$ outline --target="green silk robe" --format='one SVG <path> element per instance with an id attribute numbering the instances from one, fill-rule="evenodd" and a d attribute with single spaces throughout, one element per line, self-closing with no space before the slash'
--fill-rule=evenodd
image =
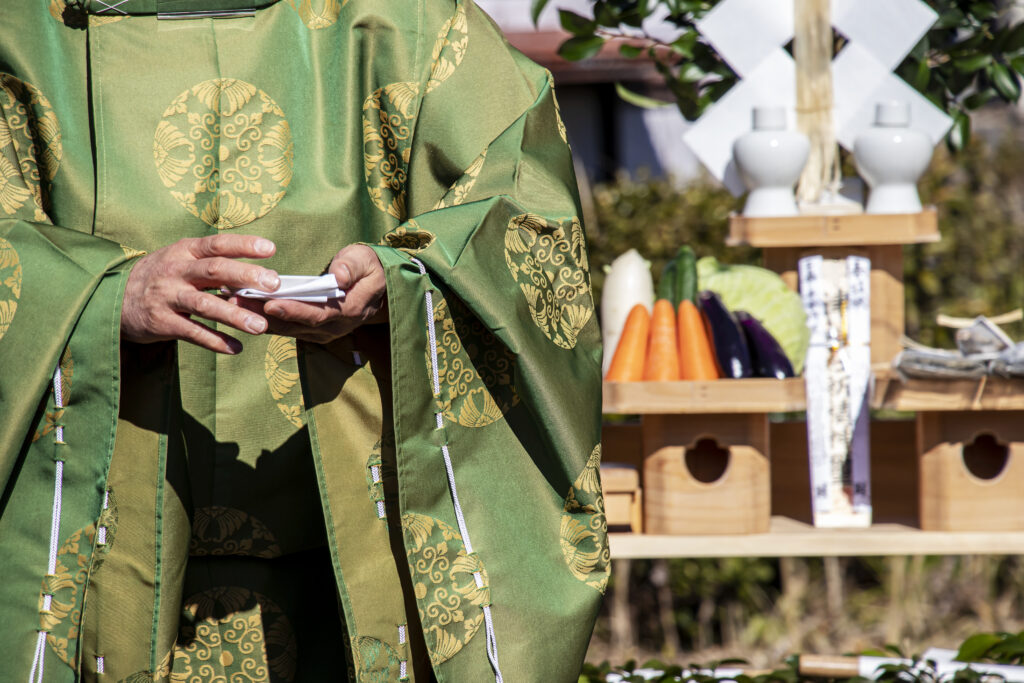
<path id="1" fill-rule="evenodd" d="M 19 0 L 0 3 L 0 478 L 0 590 L 4 680 L 304 680 L 575 681 L 609 574 L 600 481 L 600 349 L 572 164 L 549 74 L 509 48 L 490 19 L 468 0 L 85 0 Z M 320 274 L 340 247 L 356 242 L 372 245 L 385 268 L 390 321 L 322 346 L 269 335 L 243 338 L 244 352 L 229 358 L 182 343 L 132 344 L 120 341 L 120 304 L 133 260 L 179 239 L 224 231 L 262 235 L 279 246 L 266 265 L 286 274 Z M 223 18 L 174 14 L 185 10 L 229 10 Z"/>

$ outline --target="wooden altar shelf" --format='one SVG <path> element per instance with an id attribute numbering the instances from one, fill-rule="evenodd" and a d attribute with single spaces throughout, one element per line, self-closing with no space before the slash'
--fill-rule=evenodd
<path id="1" fill-rule="evenodd" d="M 787 517 L 773 515 L 768 533 L 741 535 L 655 535 L 610 533 L 611 556 L 615 559 L 725 557 L 808 557 L 841 556 L 1024 554 L 1024 531 L 949 532 L 929 531 L 894 523 L 878 524 L 866 529 L 821 529 Z"/>
<path id="2" fill-rule="evenodd" d="M 603 411 L 607 414 L 661 414 L 764 413 L 805 411 L 805 388 L 803 378 L 781 380 L 766 378 L 735 380 L 652 382 L 605 382 L 603 386 Z"/>
<path id="3" fill-rule="evenodd" d="M 920 213 L 883 215 L 871 214 L 800 216 L 781 218 L 767 218 L 747 217 L 735 214 L 730 217 L 730 232 L 726 242 L 731 246 L 742 245 L 770 248 L 783 247 L 897 245 L 935 242 L 939 241 L 937 213 L 934 207 L 929 207 Z"/>
<path id="4" fill-rule="evenodd" d="M 730 414 L 800 412 L 806 410 L 806 396 L 803 378 L 781 380 L 757 378 L 736 380 L 657 382 L 605 382 L 603 386 L 603 413 L 608 414 Z M 874 409 L 939 412 L 950 411 L 989 411 L 1024 410 L 1024 380 L 989 377 L 982 380 L 910 380 L 905 382 L 890 371 L 876 372 L 876 385 L 871 404 Z"/>

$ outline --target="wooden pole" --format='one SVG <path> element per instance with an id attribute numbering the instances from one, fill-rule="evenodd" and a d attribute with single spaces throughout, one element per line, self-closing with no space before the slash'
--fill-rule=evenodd
<path id="1" fill-rule="evenodd" d="M 797 192 L 799 202 L 806 204 L 818 203 L 826 191 L 836 193 L 839 187 L 839 160 L 833 112 L 833 84 L 831 67 L 833 56 L 833 43 L 829 0 L 795 0 L 795 22 L 794 48 L 796 67 L 797 115 L 798 128 L 811 140 L 809 158 L 799 182 Z"/>

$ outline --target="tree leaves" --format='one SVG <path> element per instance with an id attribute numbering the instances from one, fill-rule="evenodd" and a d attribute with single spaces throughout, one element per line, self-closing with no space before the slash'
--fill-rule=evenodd
<path id="1" fill-rule="evenodd" d="M 1006 14 L 992 0 L 924 0 L 938 13 L 937 21 L 896 70 L 901 77 L 955 120 L 946 142 L 951 149 L 962 149 L 970 137 L 970 113 L 996 98 L 1013 103 L 1022 97 L 1021 78 L 1024 73 L 1024 22 L 1008 23 Z M 594 57 L 608 38 L 616 37 L 630 38 L 631 42 L 618 46 L 619 54 L 629 59 L 651 59 L 675 98 L 680 111 L 689 121 L 698 118 L 709 105 L 720 99 L 738 79 L 712 46 L 702 39 L 695 25 L 722 0 L 591 0 L 592 17 L 565 10 L 559 12 L 562 27 L 572 35 L 558 50 L 566 60 L 577 61 Z M 679 31 L 676 39 L 668 41 L 657 40 L 643 31 L 644 22 L 656 16 Z M 534 23 L 550 0 L 531 0 L 531 12 Z"/>

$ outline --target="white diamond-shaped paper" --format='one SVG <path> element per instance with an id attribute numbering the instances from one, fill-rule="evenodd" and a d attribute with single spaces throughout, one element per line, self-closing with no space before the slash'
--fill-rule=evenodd
<path id="1" fill-rule="evenodd" d="M 735 194 L 745 191 L 732 159 L 733 142 L 751 129 L 751 112 L 754 106 L 787 106 L 790 110 L 791 124 L 795 124 L 795 61 L 783 47 L 794 38 L 794 0 L 723 0 L 696 27 L 742 80 L 704 114 L 685 134 L 684 139 L 705 166 Z M 892 72 L 938 18 L 935 12 L 920 0 L 831 0 L 832 26 L 849 41 L 833 62 L 834 111 L 838 142 L 849 150 L 858 135 L 873 124 L 875 104 L 898 99 L 911 103 L 911 126 L 923 131 L 937 144 L 949 130 L 953 120 Z"/>

